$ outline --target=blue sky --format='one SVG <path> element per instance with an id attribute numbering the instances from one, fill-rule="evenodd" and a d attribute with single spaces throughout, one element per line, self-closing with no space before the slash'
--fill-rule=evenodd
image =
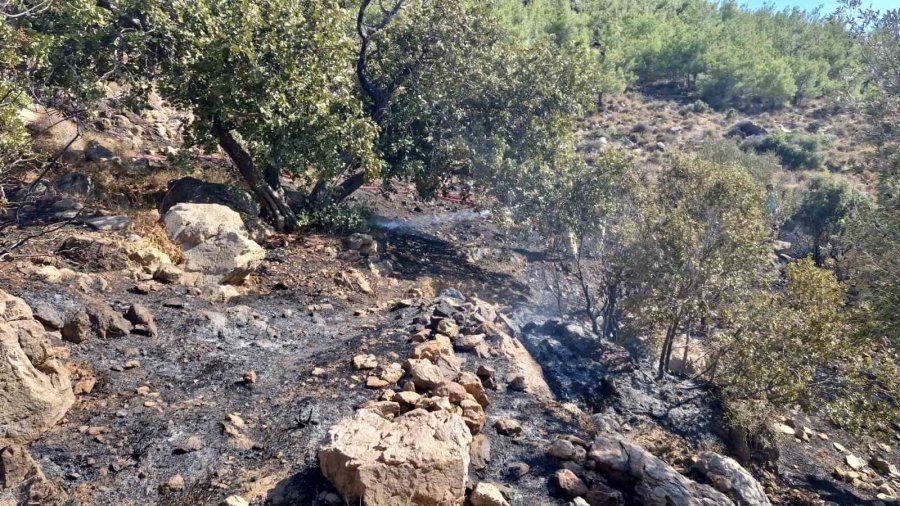
<path id="1" fill-rule="evenodd" d="M 820 5 L 823 6 L 823 13 L 834 11 L 841 2 L 838 0 L 739 0 L 739 4 L 744 4 L 752 8 L 759 7 L 764 5 L 773 4 L 779 9 L 783 8 L 798 7 L 807 10 L 813 9 Z M 900 0 L 864 0 L 864 5 L 870 5 L 875 8 L 881 10 L 885 10 L 891 8 L 900 8 Z"/>

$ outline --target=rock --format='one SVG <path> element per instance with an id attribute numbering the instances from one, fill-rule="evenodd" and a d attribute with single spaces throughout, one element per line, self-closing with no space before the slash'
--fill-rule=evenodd
<path id="1" fill-rule="evenodd" d="M 676 470 L 641 447 L 615 434 L 605 434 L 597 437 L 590 448 L 589 456 L 594 462 L 594 469 L 613 483 L 620 484 L 634 490 L 635 499 L 642 504 L 663 505 L 668 504 L 685 505 L 734 506 L 734 502 L 725 495 L 709 486 L 697 483 L 680 474 Z"/>
<path id="2" fill-rule="evenodd" d="M 429 389 L 433 389 L 445 381 L 444 375 L 438 367 L 427 360 L 421 359 L 408 359 L 404 365 L 404 369 L 409 373 L 416 388 Z"/>
<path id="3" fill-rule="evenodd" d="M 383 366 L 381 375 L 381 379 L 389 384 L 396 384 L 402 377 L 404 373 L 402 366 L 398 363 L 392 363 L 386 366 Z"/>
<path id="4" fill-rule="evenodd" d="M 221 504 L 223 506 L 250 506 L 250 502 L 246 499 L 241 496 L 237 495 L 231 495 L 226 498 Z"/>
<path id="5" fill-rule="evenodd" d="M 499 434 L 514 437 L 521 435 L 522 431 L 522 427 L 516 420 L 508 419 L 500 419 L 495 422 L 494 426 Z"/>
<path id="6" fill-rule="evenodd" d="M 85 224 L 96 230 L 105 231 L 110 231 L 123 230 L 130 224 L 131 220 L 126 216 L 102 216 L 100 217 L 92 218 L 85 220 Z"/>
<path id="7" fill-rule="evenodd" d="M 866 467 L 866 462 L 862 459 L 852 454 L 845 455 L 845 461 L 848 466 L 855 471 L 859 471 Z"/>
<path id="8" fill-rule="evenodd" d="M 459 334 L 460 330 L 458 325 L 453 321 L 449 319 L 446 318 L 439 320 L 439 321 L 436 327 L 436 332 L 440 334 L 444 335 L 450 338 L 456 338 Z"/>
<path id="9" fill-rule="evenodd" d="M 733 459 L 711 452 L 704 452 L 699 455 L 692 469 L 706 477 L 708 482 L 716 489 L 734 498 L 737 504 L 744 506 L 770 506 L 770 502 L 765 493 L 763 486 L 745 469 Z"/>
<path id="10" fill-rule="evenodd" d="M 357 355 L 352 359 L 354 370 L 369 370 L 377 368 L 377 358 L 373 355 Z"/>
<path id="11" fill-rule="evenodd" d="M 64 340 L 72 343 L 79 344 L 84 342 L 90 337 L 91 327 L 90 319 L 87 313 L 83 311 L 78 311 L 68 320 L 62 329 L 61 333 Z"/>
<path id="12" fill-rule="evenodd" d="M 898 475 L 897 469 L 891 464 L 886 460 L 877 456 L 875 456 L 870 459 L 869 464 L 875 469 L 887 475 L 894 476 Z"/>
<path id="13" fill-rule="evenodd" d="M 612 488 L 602 483 L 597 483 L 584 496 L 585 502 L 590 506 L 624 506 L 625 502 L 623 494 L 619 491 Z"/>
<path id="14" fill-rule="evenodd" d="M 365 256 L 367 257 L 376 255 L 378 251 L 378 244 L 371 235 L 359 233 L 353 233 L 346 241 L 346 245 L 349 250 L 358 251 L 361 256 Z"/>
<path id="15" fill-rule="evenodd" d="M 485 391 L 484 387 L 477 376 L 469 372 L 462 372 L 457 381 L 465 390 L 468 393 L 474 397 L 476 401 L 478 401 L 481 406 L 486 408 L 490 403 Z"/>
<path id="16" fill-rule="evenodd" d="M 91 325 L 92 330 L 101 338 L 114 337 L 123 337 L 128 335 L 132 329 L 131 323 L 120 314 L 104 304 L 97 303 L 91 305 L 87 308 L 87 312 Z"/>
<path id="17" fill-rule="evenodd" d="M 551 456 L 563 460 L 574 460 L 576 453 L 575 445 L 570 441 L 563 439 L 558 439 L 552 443 L 547 452 Z"/>
<path id="18" fill-rule="evenodd" d="M 588 491 L 588 489 L 584 482 L 573 472 L 568 469 L 559 469 L 554 475 L 554 480 L 563 492 L 570 497 L 576 497 L 585 495 Z"/>
<path id="19" fill-rule="evenodd" d="M 445 381 L 434 389 L 434 395 L 448 398 L 453 404 L 460 404 L 469 395 L 465 388 L 459 383 L 449 381 Z"/>
<path id="20" fill-rule="evenodd" d="M 166 484 L 166 488 L 172 491 L 181 491 L 185 489 L 185 480 L 183 476 L 178 474 L 172 476 L 167 480 Z"/>
<path id="21" fill-rule="evenodd" d="M 458 338 L 454 343 L 455 348 L 462 351 L 471 351 L 477 348 L 481 345 L 485 343 L 485 336 L 482 334 L 470 334 Z"/>
<path id="22" fill-rule="evenodd" d="M 102 238 L 98 239 L 87 235 L 75 235 L 67 238 L 61 243 L 57 251 L 59 255 L 77 265 L 82 270 L 104 271 L 123 270 L 128 266 L 127 256 L 118 243 Z"/>
<path id="23" fill-rule="evenodd" d="M 436 362 L 440 355 L 453 355 L 453 345 L 448 337 L 441 335 L 437 335 L 434 340 L 423 342 L 414 347 L 410 354 L 410 358 L 417 359 L 427 359 L 432 362 Z"/>
<path id="24" fill-rule="evenodd" d="M 490 440 L 484 433 L 479 433 L 473 437 L 473 440 L 469 450 L 472 467 L 476 470 L 484 470 L 491 459 L 491 445 Z"/>
<path id="25" fill-rule="evenodd" d="M 184 272 L 176 266 L 168 263 L 163 263 L 157 267 L 153 274 L 153 279 L 161 283 L 168 284 L 179 283 L 182 279 L 184 275 Z"/>
<path id="26" fill-rule="evenodd" d="M 476 434 L 480 432 L 485 422 L 485 414 L 483 409 L 479 403 L 470 397 L 460 402 L 460 408 L 462 408 L 462 415 L 465 422 L 472 434 Z"/>
<path id="27" fill-rule="evenodd" d="M 329 430 L 326 444 L 318 451 L 321 470 L 348 503 L 372 505 L 414 504 L 421 505 L 456 504 L 463 501 L 469 462 L 468 448 L 472 438 L 461 417 L 444 411 L 432 412 L 413 410 L 391 422 L 367 410 L 359 410 L 353 417 L 344 420 Z"/>
<path id="28" fill-rule="evenodd" d="M 504 497 L 499 489 L 495 485 L 484 482 L 479 482 L 470 494 L 469 499 L 471 506 L 510 506 Z"/>
<path id="29" fill-rule="evenodd" d="M 61 314 L 52 307 L 46 304 L 42 304 L 35 307 L 33 317 L 47 329 L 52 331 L 61 330 L 65 324 L 65 322 Z"/>
<path id="30" fill-rule="evenodd" d="M 87 144 L 84 152 L 86 161 L 94 162 L 98 162 L 114 158 L 115 155 L 113 151 L 95 140 L 91 140 Z"/>
<path id="31" fill-rule="evenodd" d="M 528 474 L 530 471 L 530 466 L 523 462 L 513 462 L 506 470 L 506 475 L 513 480 L 517 480 Z"/>
<path id="32" fill-rule="evenodd" d="M 242 381 L 247 384 L 253 384 L 257 383 L 257 376 L 256 372 L 252 370 L 247 370 L 242 376 Z"/>
<path id="33" fill-rule="evenodd" d="M 249 238 L 239 214 L 224 206 L 216 204 L 188 204 L 182 203 L 170 208 L 163 219 L 168 237 L 182 248 L 184 259 L 184 269 L 189 272 L 196 272 L 211 277 L 221 283 L 240 283 L 256 269 L 265 257 L 265 250 Z"/>
<path id="34" fill-rule="evenodd" d="M 21 441 L 29 440 L 52 426 L 62 418 L 74 401 L 74 399 L 68 371 L 54 360 L 46 359 L 46 354 L 42 353 L 38 360 L 33 360 L 21 346 L 19 333 L 14 325 L 30 324 L 42 330 L 42 326 L 36 320 L 17 320 L 12 322 L 4 321 L 0 322 L 0 402 L 0 447 L 4 440 Z M 0 298 L 4 307 L 1 314 L 8 315 L 10 295 L 0 290 Z M 31 356 L 38 355 L 33 350 Z"/>
<path id="35" fill-rule="evenodd" d="M 181 444 L 175 449 L 175 454 L 185 454 L 195 452 L 201 450 L 203 447 L 203 441 L 196 435 L 190 436 Z"/>
<path id="36" fill-rule="evenodd" d="M 87 197 L 93 192 L 94 188 L 91 178 L 85 174 L 74 172 L 70 172 L 63 176 L 53 184 L 54 190 L 59 194 L 80 197 Z"/>
<path id="37" fill-rule="evenodd" d="M 156 323 L 150 310 L 141 304 L 132 304 L 125 314 L 125 319 L 135 325 L 150 325 Z"/>
<path id="38" fill-rule="evenodd" d="M 400 414 L 400 404 L 392 401 L 383 400 L 381 401 L 370 401 L 364 404 L 360 409 L 366 409 L 371 411 L 388 420 L 391 420 Z"/>
<path id="39" fill-rule="evenodd" d="M 365 294 L 373 294 L 374 292 L 369 282 L 362 273 L 355 269 L 349 269 L 335 274 L 334 280 L 337 285 Z"/>
<path id="40" fill-rule="evenodd" d="M 395 398 L 402 406 L 411 407 L 416 405 L 422 396 L 414 391 L 402 391 L 396 394 Z"/>
<path id="41" fill-rule="evenodd" d="M 837 442 L 833 442 L 832 444 L 834 448 L 838 451 L 842 453 L 847 453 L 848 451 L 844 446 Z"/>
<path id="42" fill-rule="evenodd" d="M 21 505 L 61 506 L 67 503 L 68 497 L 62 488 L 48 479 L 39 466 L 24 447 L 14 445 L 10 445 L 0 451 L 0 492 L 5 490 L 12 491 L 12 495 L 19 498 Z M 7 504 L 1 498 L 0 504 Z M 0 497 L 6 494 L 0 493 Z"/>
<path id="43" fill-rule="evenodd" d="M 215 183 L 206 182 L 192 177 L 186 177 L 169 182 L 168 190 L 161 202 L 159 210 L 160 214 L 164 215 L 173 207 L 179 204 L 217 204 L 227 207 L 243 216 L 254 219 L 259 216 L 259 205 L 250 193 L 238 187 Z"/>
<path id="44" fill-rule="evenodd" d="M 383 389 L 389 387 L 390 383 L 378 377 L 374 376 L 368 376 L 366 382 L 366 388 L 371 389 Z"/>
<path id="45" fill-rule="evenodd" d="M 775 422 L 772 427 L 776 432 L 787 435 L 792 436 L 796 435 L 796 430 L 788 425 L 781 423 Z"/>

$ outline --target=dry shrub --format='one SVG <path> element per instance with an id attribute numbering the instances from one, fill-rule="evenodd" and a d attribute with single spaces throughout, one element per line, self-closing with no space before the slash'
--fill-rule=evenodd
<path id="1" fill-rule="evenodd" d="M 139 211 L 132 216 L 131 231 L 139 235 L 169 256 L 173 262 L 177 264 L 183 261 L 183 253 L 180 247 L 169 239 L 162 224 L 159 222 L 159 213 L 154 210 L 149 211 Z"/>

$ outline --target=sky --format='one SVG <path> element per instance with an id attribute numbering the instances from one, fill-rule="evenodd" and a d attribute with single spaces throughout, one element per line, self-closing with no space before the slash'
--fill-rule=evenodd
<path id="1" fill-rule="evenodd" d="M 810 10 L 823 5 L 823 13 L 834 11 L 841 2 L 838 0 L 739 0 L 738 3 L 747 5 L 748 7 L 755 8 L 770 4 L 774 4 L 777 9 L 795 7 L 799 7 L 805 10 Z M 864 5 L 871 5 L 874 9 L 883 10 L 900 8 L 900 0 L 863 0 Z"/>

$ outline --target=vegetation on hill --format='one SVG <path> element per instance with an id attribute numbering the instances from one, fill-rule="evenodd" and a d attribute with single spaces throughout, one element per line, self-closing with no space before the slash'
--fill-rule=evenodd
<path id="1" fill-rule="evenodd" d="M 897 394 L 900 214 L 898 12 L 831 15 L 805 11 L 744 10 L 734 2 L 715 3 L 704 0 L 412 0 L 339 2 L 323 0 L 4 0 L 0 38 L 0 171 L 36 166 L 18 110 L 34 101 L 84 121 L 109 81 L 124 85 L 131 93 L 122 106 L 138 106 L 154 91 L 170 104 L 192 114 L 186 145 L 226 154 L 276 230 L 293 231 L 301 224 L 298 212 L 316 215 L 347 198 L 367 181 L 411 180 L 426 197 L 456 183 L 479 187 L 523 224 L 536 226 L 560 265 L 550 276 L 561 313 L 573 298 L 598 335 L 619 341 L 637 337 L 656 352 L 660 379 L 670 372 L 675 339 L 699 338 L 710 350 L 700 376 L 717 383 L 728 400 L 827 408 L 845 425 L 877 429 L 900 415 Z M 795 204 L 773 203 L 775 173 L 821 169 L 829 137 L 817 132 L 782 131 L 750 136 L 740 147 L 730 140 L 712 141 L 692 153 L 669 153 L 658 142 L 659 162 L 651 171 L 626 155 L 605 150 L 588 162 L 575 149 L 577 123 L 614 92 L 663 84 L 676 87 L 692 113 L 732 107 L 750 111 L 802 105 L 812 99 L 865 99 L 876 151 L 867 167 L 880 176 L 877 194 L 866 198 L 838 174 L 808 176 Z M 800 255 L 783 266 L 772 259 L 776 232 L 792 233 L 810 242 Z M 302 202 L 288 202 L 281 179 L 289 174 L 302 190 Z M 638 137 L 648 128 L 644 123 L 631 131 Z"/>

